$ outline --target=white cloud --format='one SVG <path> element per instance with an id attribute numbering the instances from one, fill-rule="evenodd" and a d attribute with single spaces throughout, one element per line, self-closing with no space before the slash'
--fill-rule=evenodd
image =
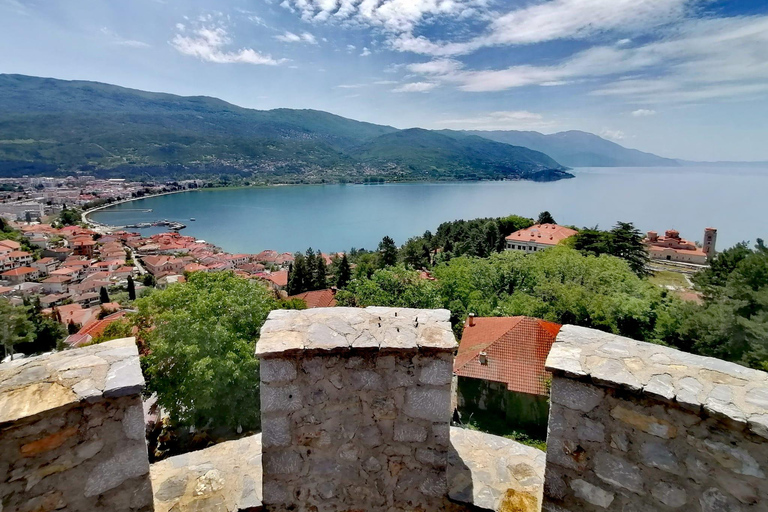
<path id="1" fill-rule="evenodd" d="M 408 64 L 407 69 L 414 73 L 429 75 L 446 75 L 457 71 L 463 67 L 462 63 L 456 60 L 450 59 L 439 59 L 421 63 Z"/>
<path id="2" fill-rule="evenodd" d="M 627 137 L 624 132 L 620 130 L 603 129 L 600 133 L 600 136 L 607 139 L 618 142 L 623 140 Z"/>
<path id="3" fill-rule="evenodd" d="M 185 25 L 182 23 L 177 23 L 175 26 L 178 31 L 184 31 L 185 29 Z"/>
<path id="4" fill-rule="evenodd" d="M 285 61 L 285 59 L 275 59 L 268 55 L 262 54 L 251 48 L 244 48 L 234 51 L 226 51 L 225 47 L 231 43 L 226 29 L 221 26 L 202 26 L 192 31 L 190 35 L 177 33 L 170 43 L 180 53 L 196 57 L 203 61 L 215 63 L 244 63 L 258 65 L 277 65 Z"/>
<path id="5" fill-rule="evenodd" d="M 634 117 L 646 117 L 655 115 L 657 113 L 655 110 L 649 109 L 638 109 L 630 113 Z"/>
<path id="6" fill-rule="evenodd" d="M 296 34 L 285 30 L 284 34 L 278 35 L 274 37 L 281 41 L 289 43 L 300 43 L 302 42 L 315 45 L 318 44 L 315 36 L 307 32 L 303 32 L 302 34 Z"/>
<path id="7" fill-rule="evenodd" d="M 768 88 L 768 16 L 751 16 L 716 19 L 709 18 L 688 21 L 677 26 L 669 36 L 638 46 L 596 46 L 577 53 L 557 63 L 546 65 L 521 64 L 503 69 L 471 70 L 460 68 L 456 61 L 444 59 L 408 66 L 412 72 L 428 76 L 430 80 L 456 84 L 462 90 L 476 92 L 498 91 L 525 86 L 557 86 L 577 82 L 595 83 L 596 87 L 592 94 L 627 98 L 638 103 L 697 101 L 708 99 L 764 94 Z"/>
<path id="8" fill-rule="evenodd" d="M 432 82 L 411 82 L 413 83 L 408 83 L 396 88 L 392 89 L 393 92 L 403 93 L 408 92 L 427 92 L 435 88 L 439 84 Z"/>
<path id="9" fill-rule="evenodd" d="M 401 32 L 410 31 L 424 21 L 437 17 L 449 17 L 456 18 L 467 17 L 485 7 L 489 0 L 285 0 L 279 5 L 293 12 L 299 12 L 303 20 L 320 22 L 329 21 L 351 22 L 357 24 L 380 27 L 389 32 Z"/>
<path id="10" fill-rule="evenodd" d="M 366 47 L 364 47 L 360 55 L 362 57 L 366 57 L 370 55 L 371 55 L 371 51 Z"/>
<path id="11" fill-rule="evenodd" d="M 442 128 L 465 129 L 488 130 L 526 130 L 552 128 L 557 125 L 554 121 L 546 120 L 541 114 L 522 110 L 523 111 L 497 111 L 480 114 L 469 117 L 443 120 L 436 123 L 437 127 Z"/>
<path id="12" fill-rule="evenodd" d="M 120 36 L 106 27 L 102 27 L 100 32 L 108 38 L 111 44 L 135 48 L 147 48 L 151 46 L 149 44 L 142 41 L 127 39 Z"/>

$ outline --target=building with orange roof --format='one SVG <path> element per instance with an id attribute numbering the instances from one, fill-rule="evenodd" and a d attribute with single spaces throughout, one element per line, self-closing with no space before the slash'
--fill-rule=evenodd
<path id="1" fill-rule="evenodd" d="M 288 297 L 288 299 L 298 299 L 304 301 L 308 309 L 315 308 L 333 307 L 336 306 L 336 301 L 335 296 L 337 290 L 334 288 L 320 290 L 310 291 Z"/>
<path id="2" fill-rule="evenodd" d="M 124 318 L 128 314 L 124 311 L 118 311 L 107 316 L 100 320 L 95 321 L 80 329 L 77 333 L 66 338 L 64 342 L 71 347 L 78 347 L 91 343 L 94 339 L 103 334 L 107 327 L 111 324 Z"/>
<path id="3" fill-rule="evenodd" d="M 39 279 L 40 275 L 40 269 L 25 266 L 16 268 L 3 272 L 0 276 L 3 279 L 8 281 L 13 284 L 18 284 Z"/>
<path id="4" fill-rule="evenodd" d="M 288 282 L 288 270 L 281 270 L 258 276 L 270 283 L 271 286 L 276 290 L 282 290 L 287 286 Z"/>
<path id="5" fill-rule="evenodd" d="M 462 417 L 472 416 L 480 421 L 484 419 L 503 418 L 507 427 L 516 428 L 538 434 L 546 434 L 548 410 L 548 382 L 550 375 L 544 368 L 545 361 L 561 327 L 557 324 L 526 316 L 474 318 L 471 314 L 465 325 L 453 368 L 457 381 L 457 404 Z"/>
<path id="6" fill-rule="evenodd" d="M 695 242 L 681 238 L 679 232 L 673 229 L 666 231 L 664 236 L 660 236 L 654 231 L 649 231 L 644 239 L 650 258 L 655 259 L 705 265 L 715 254 L 717 229 L 707 227 L 704 232 L 702 247 L 698 246 Z"/>
<path id="7" fill-rule="evenodd" d="M 577 230 L 555 224 L 537 224 L 528 228 L 519 230 L 511 234 L 505 238 L 506 244 L 505 246 L 506 250 L 514 250 L 528 252 L 534 252 L 555 246 L 566 239 L 577 234 Z"/>

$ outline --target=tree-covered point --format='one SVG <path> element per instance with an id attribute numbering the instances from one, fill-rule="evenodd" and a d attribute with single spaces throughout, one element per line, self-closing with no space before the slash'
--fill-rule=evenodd
<path id="1" fill-rule="evenodd" d="M 138 312 L 136 318 L 144 354 L 143 361 L 148 391 L 157 393 L 159 403 L 169 414 L 174 423 L 200 428 L 219 427 L 253 429 L 259 426 L 260 411 L 258 406 L 259 388 L 258 362 L 254 355 L 256 340 L 269 312 L 278 305 L 271 291 L 257 282 L 240 278 L 231 272 L 206 273 L 196 272 L 190 274 L 187 282 L 169 286 L 135 302 Z"/>

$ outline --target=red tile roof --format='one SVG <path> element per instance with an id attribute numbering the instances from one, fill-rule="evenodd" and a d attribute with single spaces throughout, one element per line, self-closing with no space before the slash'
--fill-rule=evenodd
<path id="1" fill-rule="evenodd" d="M 288 282 L 288 271 L 277 271 L 263 276 L 263 278 L 270 281 L 276 285 L 280 287 L 287 286 Z"/>
<path id="2" fill-rule="evenodd" d="M 298 299 L 302 300 L 306 303 L 308 308 L 332 307 L 336 305 L 335 294 L 335 290 L 331 289 L 325 289 L 323 290 L 310 291 L 288 297 L 288 299 Z"/>
<path id="3" fill-rule="evenodd" d="M 528 228 L 517 231 L 506 237 L 506 240 L 522 242 L 527 242 L 531 241 L 539 244 L 548 245 L 556 245 L 561 241 L 576 234 L 578 232 L 566 227 L 554 224 L 537 224 Z"/>
<path id="4" fill-rule="evenodd" d="M 4 272 L 0 275 L 7 276 L 16 276 L 25 275 L 37 272 L 39 272 L 39 270 L 35 268 L 27 267 L 19 267 L 14 269 Z"/>
<path id="5" fill-rule="evenodd" d="M 550 374 L 544 370 L 545 360 L 560 329 L 561 325 L 530 317 L 507 317 L 475 318 L 473 327 L 466 323 L 454 365 L 454 373 L 459 376 L 489 380 L 506 384 L 509 391 L 540 395 L 547 395 L 545 380 Z M 481 352 L 485 353 L 486 364 L 481 364 L 480 359 Z"/>

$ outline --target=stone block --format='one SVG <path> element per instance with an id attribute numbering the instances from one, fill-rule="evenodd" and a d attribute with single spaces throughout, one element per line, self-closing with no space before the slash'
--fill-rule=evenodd
<path id="1" fill-rule="evenodd" d="M 406 392 L 404 411 L 406 415 L 414 418 L 418 418 L 434 422 L 448 422 L 450 418 L 451 404 L 450 389 L 424 388 L 408 388 Z"/>
<path id="2" fill-rule="evenodd" d="M 605 395 L 604 391 L 594 386 L 563 378 L 555 377 L 552 382 L 551 397 L 552 402 L 567 408 L 585 413 L 589 412 L 599 405 Z"/>
<path id="3" fill-rule="evenodd" d="M 295 362 L 286 359 L 266 358 L 260 361 L 260 378 L 262 382 L 269 383 L 284 383 L 289 382 L 296 378 L 297 372 Z"/>

